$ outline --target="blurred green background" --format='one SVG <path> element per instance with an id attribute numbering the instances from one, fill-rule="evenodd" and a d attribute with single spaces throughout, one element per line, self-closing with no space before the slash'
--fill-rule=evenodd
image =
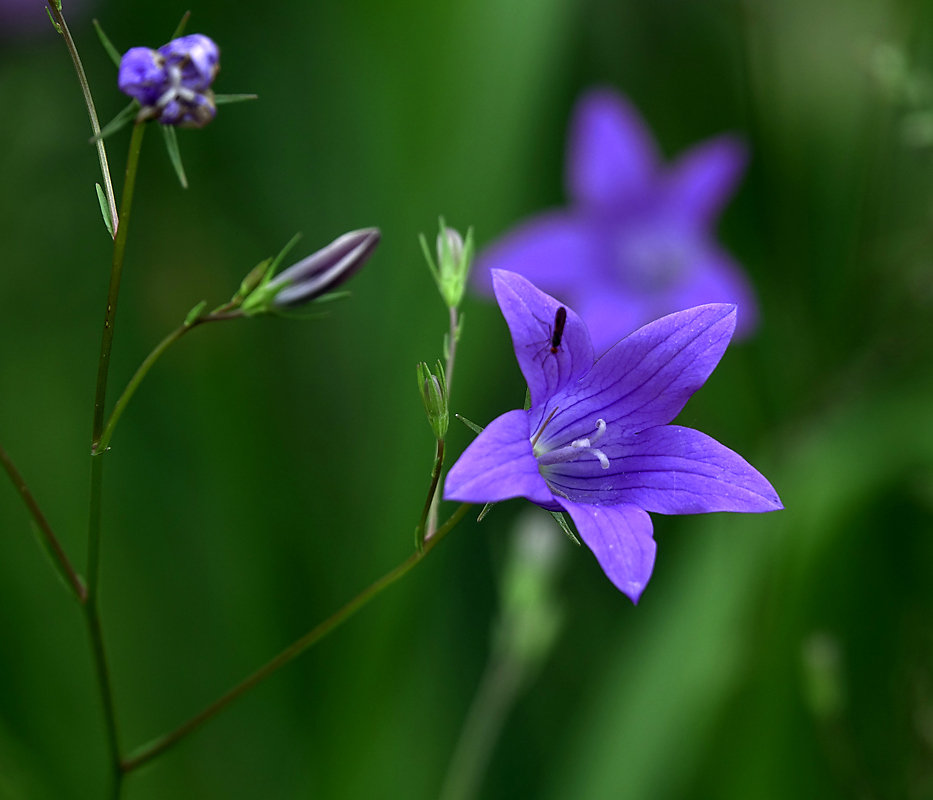
<path id="1" fill-rule="evenodd" d="M 224 52 L 217 92 L 258 92 L 258 103 L 223 107 L 209 128 L 178 134 L 191 188 L 180 190 L 156 131 L 144 143 L 111 374 L 111 402 L 150 348 L 199 301 L 224 302 L 248 270 L 302 230 L 301 256 L 349 229 L 378 224 L 384 244 L 328 318 L 307 324 L 266 319 L 204 327 L 174 347 L 148 378 L 117 431 L 106 470 L 102 608 L 124 745 L 132 749 L 189 717 L 407 555 L 430 475 L 434 444 L 415 389 L 414 364 L 438 358 L 447 316 L 419 252 L 417 233 L 434 233 L 438 214 L 487 243 L 525 215 L 560 202 L 565 125 L 577 93 L 598 82 L 620 88 L 640 107 L 668 156 L 725 129 L 744 134 L 754 153 L 750 173 L 722 221 L 722 239 L 748 271 L 759 293 L 764 322 L 753 340 L 736 346 L 680 417 L 746 456 L 775 484 L 787 511 L 761 516 L 655 517 L 658 558 L 654 576 L 637 609 L 611 586 L 588 551 L 569 547 L 560 585 L 566 625 L 546 664 L 510 714 L 483 785 L 483 798 L 933 798 L 933 183 L 932 122 L 933 4 L 919 0 L 627 0 L 354 0 L 255 4 L 201 0 L 188 29 L 214 37 Z M 423 565 L 328 639 L 156 763 L 128 778 L 127 798 L 435 798 L 489 652 L 497 584 L 518 501 L 501 505 L 479 526 L 469 517 Z M 21 36 L 0 25 L 0 173 L 0 434 L 77 564 L 84 564 L 90 422 L 110 249 L 93 189 L 99 172 L 75 75 L 61 39 L 44 28 Z M 20 500 L 0 481 L 0 798 L 102 798 L 106 781 L 104 734 L 83 621 L 34 542 Z M 520 402 L 523 390 L 504 324 L 494 306 L 470 298 L 458 362 L 453 409 L 482 424 Z M 89 21 L 97 16 L 119 49 L 166 42 L 186 6 L 152 1 L 65 3 L 104 121 L 125 105 Z M 115 181 L 121 184 L 128 132 L 107 142 Z M 455 456 L 473 435 L 454 421 L 449 445 Z"/>

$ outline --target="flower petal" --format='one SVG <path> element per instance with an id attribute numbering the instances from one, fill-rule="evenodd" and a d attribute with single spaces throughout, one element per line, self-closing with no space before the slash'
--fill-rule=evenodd
<path id="1" fill-rule="evenodd" d="M 593 365 L 593 350 L 586 327 L 573 311 L 538 289 L 522 276 L 508 271 L 494 270 L 492 274 L 496 297 L 510 330 L 517 359 L 530 391 L 532 409 L 540 408 L 555 394 L 584 376 Z M 556 317 L 560 308 L 565 309 L 565 321 L 558 343 L 554 344 L 560 323 Z"/>
<path id="2" fill-rule="evenodd" d="M 623 441 L 605 445 L 601 448 L 609 460 L 609 469 L 605 470 L 593 459 L 562 463 L 548 468 L 546 477 L 550 486 L 573 500 L 588 503 L 633 503 L 648 511 L 667 514 L 690 514 L 723 511 L 759 513 L 783 509 L 780 499 L 766 478 L 739 455 L 705 434 L 687 427 L 667 425 L 647 429 Z"/>
<path id="3" fill-rule="evenodd" d="M 652 536 L 652 522 L 647 513 L 636 505 L 601 505 L 576 503 L 558 497 L 558 502 L 571 516 L 581 537 L 594 554 L 603 570 L 616 587 L 637 604 L 653 570 L 657 545 Z"/>
<path id="4" fill-rule="evenodd" d="M 496 502 L 517 497 L 524 497 L 536 503 L 553 504 L 553 496 L 540 474 L 530 441 L 528 414 L 522 410 L 513 410 L 493 420 L 466 449 L 448 473 L 444 489 L 444 499 L 475 503 Z"/>
<path id="5" fill-rule="evenodd" d="M 753 288 L 739 265 L 726 253 L 713 243 L 705 248 L 701 248 L 687 278 L 673 289 L 666 298 L 669 308 L 680 309 L 707 303 L 734 303 L 737 307 L 737 317 L 735 335 L 737 339 L 746 337 L 753 333 L 757 326 L 759 316 L 758 305 Z"/>
<path id="6" fill-rule="evenodd" d="M 740 139 L 729 135 L 724 135 L 711 139 L 692 148 L 678 158 L 669 168 L 664 178 L 664 183 L 670 206 L 676 213 L 705 227 L 715 221 L 729 199 L 734 193 L 744 173 L 748 160 L 748 149 Z"/>
<path id="7" fill-rule="evenodd" d="M 650 427 L 666 424 L 675 418 L 692 394 L 704 383 L 723 355 L 735 327 L 736 309 L 734 305 L 711 304 L 676 312 L 646 325 L 614 346 L 598 360 L 586 376 L 553 401 L 561 409 L 549 425 L 547 437 L 551 447 L 561 445 L 563 439 L 575 437 L 581 420 L 599 417 L 606 421 L 610 433 L 630 435 Z"/>
<path id="8" fill-rule="evenodd" d="M 589 207 L 610 208 L 644 192 L 648 187 L 658 168 L 660 159 L 651 134 L 635 108 L 617 92 L 609 89 L 596 89 L 585 94 L 577 104 L 571 124 L 566 172 L 567 190 L 573 202 Z"/>
<path id="9" fill-rule="evenodd" d="M 502 269 L 519 273 L 544 290 L 558 294 L 576 290 L 589 281 L 590 275 L 598 269 L 597 241 L 591 224 L 578 215 L 563 211 L 552 211 L 534 217 L 501 238 L 482 252 L 473 270 L 474 284 L 481 292 L 492 293 L 492 281 L 491 270 Z"/>

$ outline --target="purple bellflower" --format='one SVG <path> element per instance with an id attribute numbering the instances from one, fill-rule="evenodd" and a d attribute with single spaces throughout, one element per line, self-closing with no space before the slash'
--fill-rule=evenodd
<path id="1" fill-rule="evenodd" d="M 578 103 L 571 121 L 565 179 L 571 206 L 534 217 L 489 247 L 479 258 L 475 273 L 478 289 L 491 290 L 490 269 L 517 271 L 545 290 L 574 305 L 585 322 L 597 348 L 603 350 L 644 323 L 670 312 L 712 302 L 725 302 L 738 304 L 737 336 L 752 332 L 758 315 L 752 290 L 741 270 L 716 242 L 711 229 L 743 173 L 747 157 L 743 143 L 728 135 L 698 144 L 665 168 L 651 134 L 633 106 L 611 89 L 595 89 L 584 95 Z"/>
<path id="2" fill-rule="evenodd" d="M 143 118 L 156 119 L 162 124 L 189 127 L 202 127 L 212 120 L 216 113 L 214 94 L 210 87 L 219 69 L 219 49 L 212 40 L 202 34 L 192 34 L 175 39 L 157 50 L 141 47 L 130 48 L 122 57 L 118 77 L 118 86 L 122 92 L 136 99 L 142 107 L 140 113 Z"/>
<path id="3" fill-rule="evenodd" d="M 741 457 L 708 436 L 693 429 L 669 424 L 715 368 L 731 339 L 736 323 L 736 306 L 727 304 L 704 305 L 670 314 L 635 331 L 596 360 L 588 331 L 580 316 L 515 273 L 497 270 L 492 273 L 493 290 L 511 332 L 516 356 L 530 391 L 530 408 L 510 411 L 491 422 L 464 452 L 446 477 L 444 499 L 487 504 L 521 496 L 551 511 L 566 511 L 610 580 L 636 603 L 652 573 L 656 550 L 649 513 L 688 514 L 722 511 L 767 512 L 784 507 L 769 482 Z"/>

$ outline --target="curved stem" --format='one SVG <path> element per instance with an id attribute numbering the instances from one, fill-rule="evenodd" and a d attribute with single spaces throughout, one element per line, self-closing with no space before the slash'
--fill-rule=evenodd
<path id="1" fill-rule="evenodd" d="M 446 367 L 445 371 L 449 397 L 451 390 L 456 353 L 458 326 L 458 313 L 456 307 L 449 307 L 449 316 L 450 324 L 449 328 L 448 349 Z"/>
<path id="2" fill-rule="evenodd" d="M 49 552 L 55 559 L 59 569 L 67 584 L 81 605 L 86 602 L 88 593 L 83 581 L 71 563 L 58 539 L 55 535 L 48 521 L 22 477 L 4 448 L 0 444 L 0 460 L 2 464 L 45 540 Z"/>
<path id="3" fill-rule="evenodd" d="M 117 424 L 132 397 L 150 370 L 167 349 L 188 332 L 202 324 L 240 318 L 242 314 L 235 311 L 225 311 L 226 306 L 204 317 L 200 317 L 189 323 L 184 323 L 173 331 L 158 344 L 142 363 L 124 390 L 111 413 L 100 439 L 94 451 L 100 453 L 106 451 Z"/>
<path id="4" fill-rule="evenodd" d="M 127 774 L 160 755 L 224 710 L 235 701 L 319 641 L 352 616 L 380 593 L 405 575 L 416 565 L 459 523 L 471 504 L 463 502 L 445 523 L 438 528 L 434 536 L 426 543 L 423 551 L 414 553 L 402 563 L 371 585 L 331 616 L 319 624 L 284 650 L 278 655 L 211 705 L 171 732 L 138 749 L 123 761 L 122 768 Z"/>
<path id="5" fill-rule="evenodd" d="M 90 119 L 93 134 L 95 138 L 104 186 L 104 191 L 106 198 L 115 236 L 118 229 L 119 223 L 115 197 L 104 142 L 99 136 L 101 130 L 97 113 L 85 72 L 74 41 L 61 10 L 55 2 L 49 2 L 48 7 L 60 28 L 68 50 L 75 67 Z"/>

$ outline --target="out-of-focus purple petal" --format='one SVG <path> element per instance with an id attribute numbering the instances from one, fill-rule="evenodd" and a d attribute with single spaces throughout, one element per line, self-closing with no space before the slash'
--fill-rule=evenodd
<path id="1" fill-rule="evenodd" d="M 657 545 L 652 536 L 653 527 L 647 512 L 636 506 L 627 504 L 611 506 L 577 503 L 558 497 L 558 502 L 570 514 L 582 539 L 595 555 L 602 569 L 616 587 L 637 604 L 653 570 Z"/>
<path id="2" fill-rule="evenodd" d="M 219 71 L 219 48 L 210 38 L 202 34 L 190 34 L 173 40 L 159 48 L 159 52 L 164 56 L 167 65 L 181 68 L 181 85 L 198 93 L 207 90 Z"/>
<path id="3" fill-rule="evenodd" d="M 468 447 L 448 473 L 444 489 L 444 499 L 475 503 L 495 502 L 523 496 L 533 502 L 552 506 L 554 498 L 540 474 L 530 441 L 528 414 L 522 410 L 514 410 L 506 413 L 491 422 Z"/>
<path id="4" fill-rule="evenodd" d="M 667 425 L 648 429 L 601 447 L 609 461 L 609 469 L 604 470 L 592 459 L 557 464 L 548 468 L 546 477 L 551 487 L 575 501 L 587 503 L 633 503 L 648 511 L 669 514 L 690 514 L 723 511 L 760 513 L 783 509 L 780 499 L 768 481 L 739 455 L 705 434 L 686 427 Z"/>
<path id="5" fill-rule="evenodd" d="M 118 88 L 125 94 L 136 99 L 142 106 L 154 106 L 169 84 L 162 57 L 154 50 L 144 47 L 133 47 L 122 56 L 118 74 Z"/>
<path id="6" fill-rule="evenodd" d="M 492 293 L 491 269 L 500 269 L 516 272 L 526 277 L 542 290 L 559 295 L 569 289 L 575 289 L 589 280 L 599 259 L 591 223 L 574 214 L 562 211 L 556 211 L 540 215 L 521 225 L 484 251 L 474 266 L 474 284 L 480 291 Z"/>
<path id="7" fill-rule="evenodd" d="M 643 299 L 631 293 L 621 291 L 615 286 L 605 283 L 598 292 L 588 292 L 580 301 L 577 308 L 590 334 L 594 350 L 598 357 L 622 339 L 629 335 L 651 318 L 650 311 L 646 316 L 646 304 Z M 671 309 L 667 308 L 654 316 L 660 316 Z"/>
<path id="8" fill-rule="evenodd" d="M 735 305 L 711 304 L 674 313 L 646 325 L 611 348 L 584 378 L 553 399 L 553 403 L 560 406 L 544 437 L 548 447 L 561 446 L 580 435 L 577 429 L 581 419 L 598 416 L 606 421 L 608 433 L 620 429 L 630 434 L 672 421 L 693 393 L 702 386 L 721 358 L 732 336 L 736 320 Z"/>
<path id="9" fill-rule="evenodd" d="M 735 191 L 744 173 L 748 159 L 748 151 L 744 142 L 734 136 L 724 135 L 706 141 L 692 148 L 678 158 L 669 168 L 663 178 L 663 185 L 669 207 L 673 212 L 701 227 L 705 227 L 713 223 Z"/>
<path id="10" fill-rule="evenodd" d="M 757 326 L 759 318 L 758 306 L 754 291 L 744 273 L 731 257 L 712 242 L 698 251 L 688 276 L 668 292 L 664 300 L 670 308 L 683 309 L 706 303 L 734 303 L 737 307 L 735 338 L 743 338 L 753 333 Z"/>
<path id="11" fill-rule="evenodd" d="M 510 329 L 517 360 L 530 390 L 532 410 L 541 407 L 556 393 L 585 375 L 593 364 L 593 351 L 585 325 L 573 311 L 538 289 L 525 278 L 513 272 L 494 270 L 492 274 L 496 299 Z M 555 334 L 559 326 L 557 317 L 559 308 L 564 308 L 566 315 L 562 333 L 555 348 Z"/>
<path id="12" fill-rule="evenodd" d="M 617 93 L 607 89 L 596 89 L 585 94 L 576 106 L 571 124 L 566 169 L 567 191 L 573 201 L 587 207 L 609 209 L 648 190 L 660 161 L 653 139 L 636 109 Z"/>

